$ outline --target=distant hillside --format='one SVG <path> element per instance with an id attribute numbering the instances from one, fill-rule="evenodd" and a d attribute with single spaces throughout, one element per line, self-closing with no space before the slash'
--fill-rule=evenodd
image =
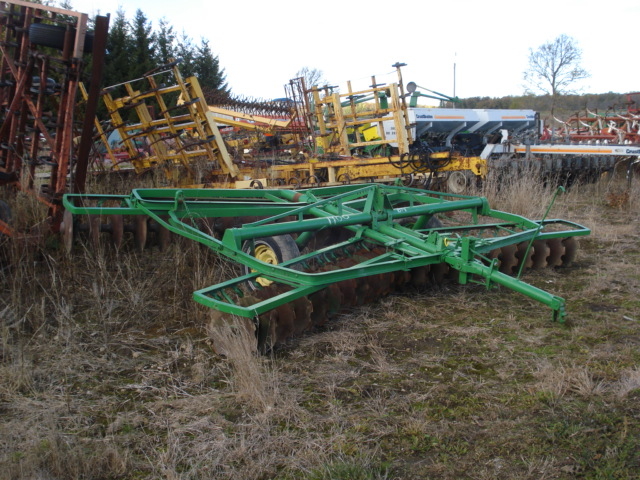
<path id="1" fill-rule="evenodd" d="M 565 119 L 579 112 L 583 112 L 587 109 L 591 111 L 603 114 L 609 111 L 627 111 L 627 98 L 626 94 L 609 92 L 600 94 L 566 95 L 558 98 L 554 116 Z M 550 95 L 537 96 L 531 95 L 524 96 L 510 96 L 497 98 L 485 97 L 472 97 L 464 99 L 457 106 L 458 108 L 499 109 L 531 109 L 539 112 L 543 118 L 550 116 L 551 102 Z"/>

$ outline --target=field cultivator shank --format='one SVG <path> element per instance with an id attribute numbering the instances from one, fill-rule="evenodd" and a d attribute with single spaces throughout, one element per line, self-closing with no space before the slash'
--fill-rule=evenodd
<path id="1" fill-rule="evenodd" d="M 259 345 L 267 347 L 324 322 L 328 316 L 346 308 L 373 301 L 389 293 L 410 286 L 418 287 L 441 282 L 447 276 L 455 276 L 460 284 L 475 282 L 488 286 L 503 285 L 551 307 L 554 320 L 563 321 L 565 314 L 565 300 L 511 277 L 523 267 L 559 266 L 575 259 L 577 244 L 575 237 L 589 234 L 588 228 L 563 220 L 533 221 L 517 215 L 491 209 L 483 197 L 455 196 L 398 186 L 370 184 L 328 187 L 305 190 L 139 189 L 128 195 L 66 195 L 63 202 L 69 213 L 68 224 L 75 218 L 96 218 L 126 215 L 148 219 L 162 228 L 200 243 L 244 266 L 245 275 L 194 292 L 194 300 L 220 311 L 256 320 Z M 260 219 L 235 228 L 226 228 L 220 237 L 197 225 L 212 224 L 204 220 L 246 216 Z M 447 224 L 443 226 L 435 217 L 443 213 Z"/>

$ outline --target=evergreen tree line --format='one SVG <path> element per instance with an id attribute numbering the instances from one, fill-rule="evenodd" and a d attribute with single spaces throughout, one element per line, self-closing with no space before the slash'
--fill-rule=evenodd
<path id="1" fill-rule="evenodd" d="M 147 16 L 138 8 L 132 21 L 128 21 L 122 8 L 119 8 L 110 22 L 102 86 L 109 86 L 140 78 L 147 72 L 167 64 L 174 60 L 181 60 L 179 68 L 183 77 L 196 76 L 204 90 L 226 94 L 230 93 L 224 70 L 220 67 L 218 57 L 214 55 L 207 40 L 203 38 L 196 45 L 193 40 L 184 33 L 178 34 L 175 30 L 164 18 L 159 21 L 158 28 L 154 29 Z"/>
<path id="2" fill-rule="evenodd" d="M 558 119 L 565 120 L 571 116 L 577 114 L 586 115 L 588 111 L 600 114 L 616 112 L 625 112 L 627 108 L 627 95 L 618 93 L 609 92 L 600 94 L 569 94 L 557 96 L 554 114 Z M 455 106 L 458 108 L 487 109 L 530 109 L 540 113 L 543 118 L 549 118 L 552 104 L 551 95 L 525 95 L 521 96 L 509 96 L 493 98 L 489 97 L 473 97 L 462 99 L 460 103 Z"/>

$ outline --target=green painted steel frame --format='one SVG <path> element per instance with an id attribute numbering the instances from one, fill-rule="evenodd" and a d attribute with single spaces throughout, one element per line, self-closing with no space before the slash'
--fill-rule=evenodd
<path id="1" fill-rule="evenodd" d="M 64 207 L 74 214 L 110 215 L 147 215 L 169 230 L 203 244 L 216 252 L 248 267 L 254 273 L 194 292 L 194 300 L 221 311 L 247 317 L 254 317 L 295 299 L 307 295 L 340 281 L 445 262 L 459 272 L 459 283 L 468 283 L 470 274 L 480 277 L 487 286 L 499 284 L 524 294 L 550 307 L 556 320 L 563 321 L 565 300 L 497 271 L 496 262 L 482 257 L 491 250 L 532 240 L 586 235 L 591 232 L 583 226 L 563 220 L 533 221 L 518 215 L 491 209 L 486 198 L 446 194 L 398 186 L 367 184 L 298 190 L 164 189 L 136 189 L 129 195 L 64 195 Z M 262 237 L 294 234 L 301 245 L 315 232 L 339 226 L 352 232 L 350 239 L 277 265 L 263 263 L 242 249 L 245 243 Z M 249 306 L 239 306 L 232 297 L 244 296 L 241 285 L 259 276 L 289 286 L 288 291 Z M 385 253 L 351 267 L 319 272 L 304 271 L 309 265 L 326 262 L 360 248 L 384 247 Z M 403 227 L 397 220 L 418 216 L 417 225 L 424 225 L 433 215 L 458 211 L 470 213 L 472 221 L 465 225 L 427 229 Z M 226 230 L 221 241 L 194 226 L 194 220 L 204 218 L 258 216 L 257 221 Z M 474 232 L 491 232 L 491 237 L 477 237 Z M 483 216 L 493 220 L 489 223 L 481 223 Z M 546 229 L 553 224 L 556 230 Z"/>

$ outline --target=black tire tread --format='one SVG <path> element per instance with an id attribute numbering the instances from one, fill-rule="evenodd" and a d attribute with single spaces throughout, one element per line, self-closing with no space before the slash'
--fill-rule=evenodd
<path id="1" fill-rule="evenodd" d="M 62 50 L 64 46 L 66 27 L 41 23 L 32 23 L 29 28 L 29 39 L 32 44 L 48 47 L 60 50 Z M 93 48 L 93 34 L 88 32 L 85 36 L 85 41 L 83 50 L 86 54 L 92 52 Z M 75 35 L 75 28 L 74 31 L 74 37 Z"/>

